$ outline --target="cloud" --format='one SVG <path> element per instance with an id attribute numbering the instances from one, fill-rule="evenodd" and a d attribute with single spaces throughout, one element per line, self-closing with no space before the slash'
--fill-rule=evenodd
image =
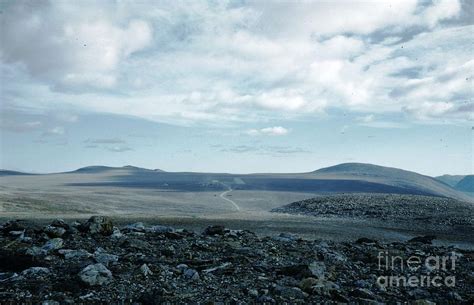
<path id="1" fill-rule="evenodd" d="M 280 146 L 258 145 L 238 145 L 236 146 L 226 147 L 218 150 L 222 152 L 239 153 L 237 154 L 244 153 L 251 153 L 263 155 L 279 155 L 298 154 L 311 153 L 311 151 L 299 147 L 287 146 Z"/>
<path id="2" fill-rule="evenodd" d="M 54 90 L 77 91 L 115 87 L 117 80 L 117 68 L 120 63 L 135 52 L 145 48 L 152 40 L 152 31 L 150 27 L 145 21 L 138 19 L 131 19 L 119 25 L 108 18 L 104 8 L 97 7 L 91 2 L 85 2 L 85 9 L 81 9 L 78 15 L 79 7 L 71 2 L 54 3 L 54 2 L 19 1 L 7 4 L 6 9 L 2 15 L 2 26 L 1 35 L 2 39 L 1 50 L 2 61 L 6 63 L 18 63 L 24 66 L 31 75 L 40 80 L 47 80 Z"/>
<path id="3" fill-rule="evenodd" d="M 274 126 L 276 127 L 270 127 L 259 129 L 251 129 L 246 132 L 248 135 L 255 136 L 267 135 L 274 136 L 281 136 L 289 134 L 289 130 L 283 127 L 279 126 Z"/>
<path id="4" fill-rule="evenodd" d="M 332 108 L 358 113 L 403 113 L 415 121 L 438 120 L 467 120 L 471 117 L 462 105 L 471 96 L 472 76 L 472 20 L 458 20 L 465 15 L 466 6 L 455 0 L 433 2 L 405 0 L 401 1 L 344 1 L 260 2 L 216 3 L 204 1 L 163 3 L 150 1 L 130 2 L 67 2 L 17 1 L 5 4 L 1 17 L 0 72 L 5 101 L 26 109 L 55 109 L 60 104 L 71 116 L 72 123 L 77 112 L 94 112 L 133 116 L 149 120 L 180 124 L 203 122 L 217 125 L 304 116 L 318 116 Z M 452 105 L 450 109 L 438 110 L 444 103 Z"/>
<path id="5" fill-rule="evenodd" d="M 369 114 L 367 115 L 358 117 L 355 119 L 359 122 L 358 125 L 367 127 L 376 128 L 385 128 L 390 129 L 397 128 L 404 128 L 409 127 L 407 123 L 403 121 L 391 121 L 384 119 L 379 120 L 375 118 L 377 117 L 373 114 Z M 345 130 L 341 132 L 344 134 Z"/>
<path id="6" fill-rule="evenodd" d="M 89 138 L 83 141 L 84 145 L 83 147 L 89 149 L 102 149 L 106 151 L 113 152 L 118 152 L 116 153 L 131 151 L 134 149 L 127 145 L 127 141 L 119 138 Z"/>
<path id="7" fill-rule="evenodd" d="M 90 138 L 86 140 L 85 139 L 84 143 L 97 144 L 122 144 L 126 143 L 126 141 L 122 139 L 118 138 L 100 138 L 92 139 Z"/>
<path id="8" fill-rule="evenodd" d="M 0 122 L 0 128 L 3 130 L 7 130 L 13 132 L 23 133 L 24 132 L 35 131 L 42 127 L 43 124 L 39 121 L 20 122 L 9 119 L 3 118 Z"/>
<path id="9" fill-rule="evenodd" d="M 434 2 L 432 6 L 428 7 L 423 14 L 422 17 L 429 27 L 435 27 L 440 20 L 450 19 L 459 15 L 461 9 L 461 5 L 459 1 L 443 0 Z"/>
<path id="10" fill-rule="evenodd" d="M 65 134 L 65 128 L 60 126 L 56 126 L 56 127 L 51 128 L 43 132 L 43 136 L 61 136 Z"/>
<path id="11" fill-rule="evenodd" d="M 237 145 L 239 146 L 234 146 L 220 149 L 220 151 L 224 152 L 241 153 L 254 152 L 259 150 L 259 148 L 255 146 L 241 145 Z"/>
<path id="12" fill-rule="evenodd" d="M 112 146 L 110 147 L 105 147 L 105 148 L 107 151 L 120 153 L 123 152 L 132 151 L 133 149 L 127 146 Z"/>
<path id="13" fill-rule="evenodd" d="M 359 117 L 358 116 L 357 120 L 363 123 L 369 123 L 374 121 L 375 117 L 373 114 L 370 114 L 365 116 Z"/>

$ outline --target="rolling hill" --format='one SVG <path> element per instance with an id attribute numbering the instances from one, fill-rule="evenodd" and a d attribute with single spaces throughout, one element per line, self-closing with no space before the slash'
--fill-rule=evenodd
<path id="1" fill-rule="evenodd" d="M 101 173 L 109 171 L 114 171 L 121 170 L 119 171 L 139 172 L 163 172 L 162 170 L 158 169 L 153 170 L 134 166 L 128 165 L 121 167 L 113 167 L 96 165 L 94 166 L 89 166 L 80 168 L 68 173 L 87 173 L 91 174 L 96 173 Z"/>
<path id="2" fill-rule="evenodd" d="M 464 175 L 441 175 L 443 176 L 439 176 L 435 177 L 437 180 L 449 185 L 449 186 L 454 187 L 456 187 L 454 186 L 466 176 Z"/>
<path id="3" fill-rule="evenodd" d="M 8 170 L 4 170 L 0 169 L 0 177 L 3 176 L 11 176 L 28 175 L 33 175 L 35 174 L 31 174 L 17 171 Z"/>
<path id="4" fill-rule="evenodd" d="M 448 185 L 435 179 L 435 178 L 396 168 L 386 167 L 371 164 L 355 163 L 345 163 L 317 170 L 312 173 L 317 179 L 332 179 L 336 180 L 347 179 L 377 183 L 382 185 L 395 187 L 401 190 L 405 190 L 407 194 L 430 195 L 454 198 L 462 200 L 469 200 L 469 197 L 462 194 Z"/>
<path id="5" fill-rule="evenodd" d="M 474 192 L 474 175 L 467 175 L 454 186 L 454 188 L 460 191 L 467 192 Z"/>
<path id="6" fill-rule="evenodd" d="M 237 174 L 215 173 L 167 172 L 131 166 L 118 167 L 96 166 L 84 167 L 71 172 L 56 174 L 36 175 L 31 177 L 34 181 L 47 180 L 64 186 L 85 187 L 110 187 L 152 189 L 157 189 L 178 192 L 190 192 L 223 191 L 229 189 L 247 191 L 287 192 L 320 194 L 337 193 L 379 193 L 408 194 L 454 198 L 463 201 L 473 201 L 470 197 L 442 182 L 431 177 L 400 169 L 360 163 L 345 163 L 306 173 L 297 173 Z M 31 183 L 25 180 L 25 184 Z"/>

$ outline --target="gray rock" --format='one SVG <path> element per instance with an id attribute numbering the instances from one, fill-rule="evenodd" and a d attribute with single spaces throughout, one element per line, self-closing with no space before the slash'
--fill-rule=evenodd
<path id="1" fill-rule="evenodd" d="M 176 266 L 177 269 L 179 273 L 184 273 L 185 270 L 188 269 L 188 265 L 184 264 L 180 264 Z"/>
<path id="2" fill-rule="evenodd" d="M 90 265 L 86 267 L 78 274 L 81 281 L 90 286 L 100 286 L 108 283 L 113 279 L 111 271 L 106 268 L 103 264 L 99 263 L 97 264 Z"/>
<path id="3" fill-rule="evenodd" d="M 145 225 L 141 222 L 137 222 L 137 223 L 126 225 L 123 229 L 123 230 L 133 232 L 144 232 L 145 230 Z"/>
<path id="4" fill-rule="evenodd" d="M 60 237 L 62 236 L 66 233 L 66 229 L 62 228 L 64 227 L 59 227 L 51 226 L 52 225 L 45 227 L 43 231 L 50 237 L 53 238 Z"/>
<path id="5" fill-rule="evenodd" d="M 326 266 L 324 262 L 318 261 L 314 261 L 316 262 L 312 262 L 308 267 L 312 275 L 320 279 L 323 279 L 326 271 Z"/>
<path id="6" fill-rule="evenodd" d="M 248 291 L 248 295 L 252 297 L 257 298 L 259 294 L 258 295 L 258 290 L 254 289 L 249 289 Z"/>
<path id="7" fill-rule="evenodd" d="M 355 286 L 359 288 L 370 288 L 372 286 L 368 281 L 364 280 L 356 280 L 354 283 Z"/>
<path id="8" fill-rule="evenodd" d="M 100 235 L 110 236 L 113 232 L 113 224 L 111 220 L 107 217 L 103 216 L 92 216 L 85 224 L 81 226 L 83 231 L 87 232 L 91 234 L 102 234 Z"/>
<path id="9" fill-rule="evenodd" d="M 115 227 L 113 228 L 113 232 L 111 236 L 109 236 L 113 239 L 119 239 L 123 237 L 124 236 L 121 232 L 119 228 Z"/>
<path id="10" fill-rule="evenodd" d="M 60 249 L 62 248 L 64 243 L 63 239 L 59 238 L 53 238 L 45 243 L 41 248 L 47 252 L 55 250 Z"/>
<path id="11" fill-rule="evenodd" d="M 184 271 L 184 277 L 189 280 L 196 281 L 200 279 L 199 273 L 194 269 L 189 268 L 185 270 Z"/>
<path id="12" fill-rule="evenodd" d="M 51 224 L 51 226 L 56 227 L 60 227 L 66 229 L 70 228 L 69 227 L 69 225 L 65 223 L 66 222 L 62 219 L 55 219 Z"/>
<path id="13" fill-rule="evenodd" d="M 147 264 L 143 264 L 139 269 L 142 274 L 146 277 L 149 275 L 153 275 L 153 273 L 150 269 Z"/>
<path id="14" fill-rule="evenodd" d="M 174 229 L 172 227 L 159 225 L 155 225 L 147 229 L 148 232 L 157 233 L 163 233 L 170 232 L 174 232 Z"/>
<path id="15" fill-rule="evenodd" d="M 32 247 L 27 249 L 26 254 L 35 257 L 43 256 L 47 255 L 47 251 L 39 247 L 34 246 Z"/>
<path id="16" fill-rule="evenodd" d="M 9 235 L 10 235 L 14 237 L 21 238 L 19 239 L 24 238 L 25 231 L 23 230 L 21 231 L 9 231 Z"/>
<path id="17" fill-rule="evenodd" d="M 21 273 L 22 276 L 40 276 L 48 274 L 51 272 L 48 268 L 42 267 L 32 267 L 27 269 L 22 272 Z"/>
<path id="18" fill-rule="evenodd" d="M 108 264 L 110 263 L 117 262 L 119 258 L 117 255 L 115 255 L 104 252 L 104 250 L 100 248 L 98 248 L 94 253 L 93 257 L 96 262 L 99 263 L 103 264 L 106 266 L 110 265 Z"/>
<path id="19" fill-rule="evenodd" d="M 65 259 L 68 260 L 80 260 L 87 259 L 93 256 L 92 255 L 92 254 L 82 249 L 76 250 L 64 249 L 60 249 L 58 252 L 59 254 L 64 255 Z"/>
<path id="20" fill-rule="evenodd" d="M 6 273 L 0 272 L 0 283 L 5 283 L 15 281 L 22 278 L 16 273 L 10 272 L 4 272 Z"/>

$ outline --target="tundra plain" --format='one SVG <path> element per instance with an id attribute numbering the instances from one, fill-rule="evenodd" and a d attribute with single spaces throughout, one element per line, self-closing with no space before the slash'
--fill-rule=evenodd
<path id="1" fill-rule="evenodd" d="M 463 222 L 453 225 L 430 223 L 412 216 L 432 212 L 438 201 L 429 199 L 455 197 L 448 202 L 450 217 L 464 218 L 469 214 L 474 215 L 473 206 L 463 194 L 434 179 L 414 173 L 370 165 L 349 164 L 302 174 L 261 174 L 245 175 L 190 173 L 174 173 L 130 167 L 115 168 L 99 167 L 89 167 L 66 173 L 39 175 L 8 173 L 0 177 L 0 216 L 3 220 L 26 219 L 38 222 L 47 222 L 54 218 L 70 219 L 86 219 L 93 215 L 107 215 L 119 223 L 129 223 L 134 220 L 152 224 L 173 225 L 195 230 L 200 230 L 211 224 L 222 224 L 228 227 L 249 229 L 260 234 L 271 235 L 287 232 L 296 233 L 306 238 L 317 238 L 331 240 L 351 240 L 361 237 L 366 237 L 389 241 L 405 240 L 418 235 L 436 235 L 438 243 L 456 244 L 470 249 L 474 245 L 472 224 Z M 403 194 L 415 198 L 406 211 L 406 222 L 392 221 L 383 218 L 354 216 L 342 213 L 329 216 L 325 213 L 277 213 L 271 211 L 291 203 L 316 197 L 326 198 L 330 205 L 335 193 Z M 383 206 L 389 216 L 391 209 L 399 209 L 399 206 L 382 205 L 378 201 L 382 197 L 371 197 L 378 209 Z M 405 178 L 400 185 L 392 182 L 399 181 L 400 174 Z M 364 205 L 365 210 L 371 211 L 371 205 Z"/>

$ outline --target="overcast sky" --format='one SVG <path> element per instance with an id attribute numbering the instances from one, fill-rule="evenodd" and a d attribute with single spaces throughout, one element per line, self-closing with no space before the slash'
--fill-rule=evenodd
<path id="1" fill-rule="evenodd" d="M 1 153 L 0 168 L 40 172 L 55 172 L 96 164 L 119 166 L 128 164 L 171 171 L 252 172 L 300 172 L 344 162 L 364 162 L 403 168 L 431 175 L 473 173 L 473 70 L 474 17 L 472 1 L 207 1 L 0 1 Z"/>

